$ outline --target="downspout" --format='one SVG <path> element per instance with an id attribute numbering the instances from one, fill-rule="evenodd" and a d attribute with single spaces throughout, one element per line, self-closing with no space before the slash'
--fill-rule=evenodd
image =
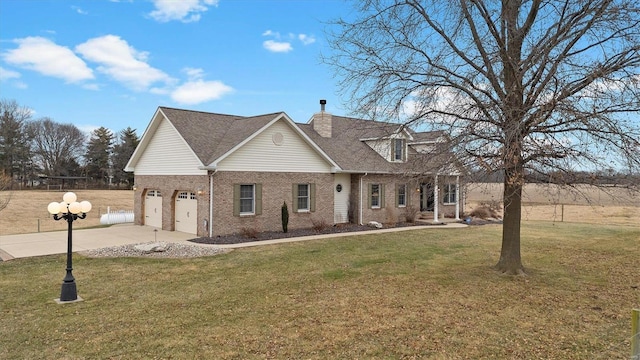
<path id="1" fill-rule="evenodd" d="M 456 176 L 455 193 L 456 200 L 455 209 L 455 220 L 460 220 L 460 187 L 459 180 L 460 176 L 458 175 Z"/>
<path id="2" fill-rule="evenodd" d="M 363 178 L 369 174 L 367 173 L 365 173 L 360 179 L 360 203 L 359 220 L 359 224 L 362 225 L 363 225 L 363 186 L 362 188 L 363 182 Z"/>
<path id="3" fill-rule="evenodd" d="M 212 172 L 210 172 L 209 178 L 210 182 L 209 187 L 210 187 L 209 191 L 210 195 L 209 200 L 209 237 L 213 237 L 213 177 L 217 171 L 217 169 Z"/>
<path id="4" fill-rule="evenodd" d="M 438 217 L 439 196 L 438 177 L 437 172 L 434 177 L 434 191 L 433 189 L 434 195 L 434 216 L 433 223 L 437 223 L 439 222 Z"/>

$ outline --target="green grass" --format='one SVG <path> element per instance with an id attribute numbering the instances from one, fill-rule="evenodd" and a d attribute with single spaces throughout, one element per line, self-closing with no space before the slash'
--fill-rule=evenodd
<path id="1" fill-rule="evenodd" d="M 406 358 L 607 359 L 628 357 L 630 350 L 630 310 L 640 306 L 638 262 L 640 255 L 640 229 L 632 227 L 596 226 L 563 223 L 529 222 L 523 226 L 523 258 L 529 277 L 503 277 L 490 270 L 500 252 L 500 226 L 471 227 L 464 229 L 414 231 L 247 248 L 212 257 L 194 259 L 74 258 L 74 273 L 83 302 L 58 306 L 52 300 L 58 296 L 65 265 L 64 255 L 0 262 L 0 359 L 80 359 L 97 358 L 120 359 L 146 358 L 201 359 L 303 358 L 307 359 Z"/>

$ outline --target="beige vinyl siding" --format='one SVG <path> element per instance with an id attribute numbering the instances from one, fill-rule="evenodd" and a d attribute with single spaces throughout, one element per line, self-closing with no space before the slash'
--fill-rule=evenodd
<path id="1" fill-rule="evenodd" d="M 331 172 L 331 165 L 326 161 L 295 132 L 288 126 L 284 120 L 279 120 L 254 138 L 222 160 L 217 167 L 219 171 L 251 171 L 274 172 L 308 172 L 312 173 Z"/>
<path id="2" fill-rule="evenodd" d="M 348 222 L 349 195 L 351 191 L 351 174 L 335 174 L 334 181 L 334 223 L 344 223 Z M 337 192 L 336 187 L 339 183 L 342 187 L 342 191 Z"/>
<path id="3" fill-rule="evenodd" d="M 162 120 L 147 147 L 135 167 L 135 175 L 206 175 L 206 171 L 197 169 L 202 165 L 195 155 L 173 127 L 166 119 Z"/>
<path id="4" fill-rule="evenodd" d="M 382 157 L 388 160 L 389 162 L 391 155 L 391 141 L 388 139 L 383 139 L 381 140 L 369 140 L 365 141 L 366 144 L 374 150 Z"/>

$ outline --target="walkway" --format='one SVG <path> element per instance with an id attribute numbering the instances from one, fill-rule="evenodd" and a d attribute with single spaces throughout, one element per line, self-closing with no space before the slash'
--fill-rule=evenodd
<path id="1" fill-rule="evenodd" d="M 107 228 L 85 229 L 73 230 L 73 251 L 77 252 L 115 246 L 158 241 L 170 243 L 186 243 L 196 235 L 174 231 L 166 231 L 147 226 L 139 226 L 131 224 L 119 224 Z M 0 258 L 4 260 L 67 253 L 67 231 L 57 231 L 16 235 L 0 236 Z M 424 229 L 445 229 L 466 227 L 466 225 L 458 223 L 448 223 L 443 225 L 418 226 L 397 228 L 380 229 L 347 233 L 322 234 L 310 236 L 259 241 L 225 245 L 210 245 L 188 242 L 188 244 L 202 246 L 216 246 L 222 248 L 235 248 L 331 238 L 339 237 Z"/>

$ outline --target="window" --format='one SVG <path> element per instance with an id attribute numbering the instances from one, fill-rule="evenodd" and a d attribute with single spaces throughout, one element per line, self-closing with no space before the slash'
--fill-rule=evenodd
<path id="1" fill-rule="evenodd" d="M 261 184 L 234 184 L 233 201 L 233 211 L 235 216 L 246 215 L 260 215 L 262 208 L 262 189 Z"/>
<path id="2" fill-rule="evenodd" d="M 446 204 L 453 204 L 457 202 L 456 185 L 454 184 L 446 184 L 444 187 L 444 196 L 443 203 Z"/>
<path id="3" fill-rule="evenodd" d="M 407 194 L 406 190 L 407 188 L 406 184 L 399 184 L 397 188 L 397 206 L 400 207 L 406 207 L 407 205 Z"/>
<path id="4" fill-rule="evenodd" d="M 395 161 L 404 161 L 404 154 L 405 140 L 403 139 L 393 139 L 393 152 L 392 159 Z"/>
<path id="5" fill-rule="evenodd" d="M 308 183 L 306 184 L 293 184 L 292 191 L 293 212 L 315 212 L 315 183 Z"/>
<path id="6" fill-rule="evenodd" d="M 254 213 L 254 185 L 240 185 L 240 214 Z"/>
<path id="7" fill-rule="evenodd" d="M 369 202 L 370 208 L 384 208 L 384 184 L 369 184 Z"/>
<path id="8" fill-rule="evenodd" d="M 297 193 L 297 207 L 298 211 L 309 211 L 309 184 L 298 184 L 297 187 L 298 188 Z"/>

